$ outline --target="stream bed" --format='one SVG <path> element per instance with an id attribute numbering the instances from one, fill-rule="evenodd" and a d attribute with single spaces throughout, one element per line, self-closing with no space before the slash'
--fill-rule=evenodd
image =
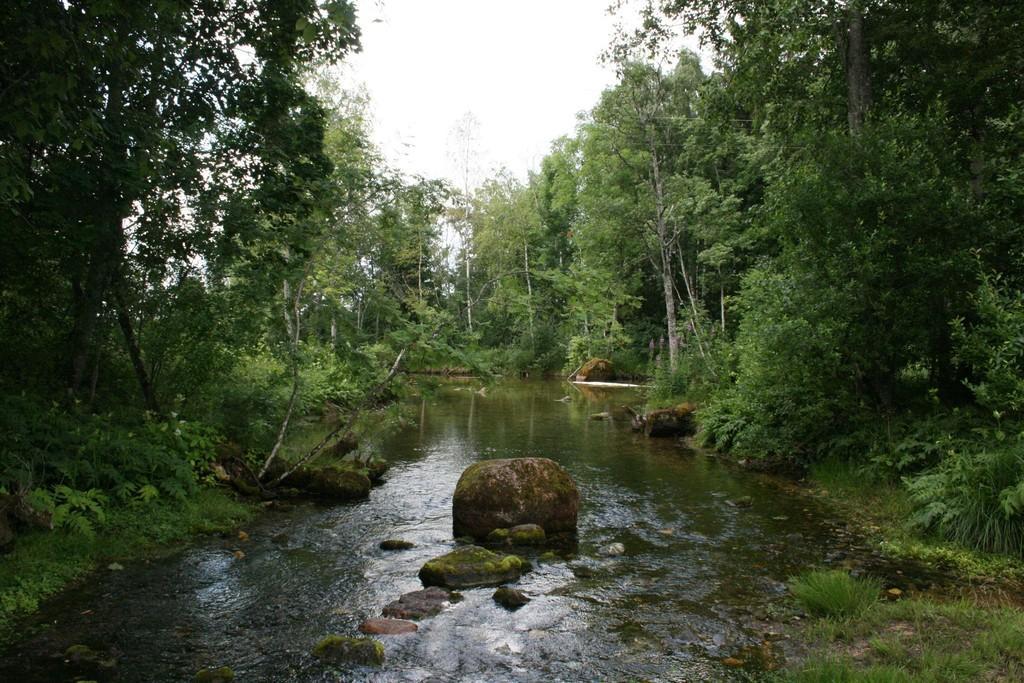
<path id="1" fill-rule="evenodd" d="M 382 440 L 379 451 L 392 467 L 366 502 L 331 506 L 309 502 L 267 512 L 244 528 L 250 538 L 205 537 L 167 558 L 103 571 L 44 606 L 0 661 L 0 681 L 191 681 L 200 668 L 228 665 L 240 681 L 431 681 L 728 680 L 777 663 L 788 650 L 776 618 L 784 609 L 787 578 L 833 554 L 842 526 L 817 501 L 770 477 L 738 471 L 673 439 L 648 439 L 632 432 L 620 405 L 639 402 L 630 390 L 582 391 L 562 381 L 506 381 L 479 395 L 472 384 L 447 383 L 410 407 L 417 422 Z M 513 613 L 492 602 L 493 589 L 465 590 L 463 601 L 420 623 L 418 633 L 379 637 L 387 650 L 384 667 L 340 669 L 321 664 L 309 651 L 326 634 L 358 635 L 357 626 L 401 594 L 421 588 L 416 572 L 426 560 L 454 549 L 450 499 L 461 472 L 477 459 L 540 456 L 556 459 L 575 478 L 581 493 L 578 550 L 572 558 L 543 562 L 526 552 L 536 568 L 515 585 L 533 600 Z M 85 674 L 69 668 L 61 653 L 80 642 L 117 658 L 116 668 Z M 416 547 L 402 552 L 381 551 L 378 542 L 389 537 L 412 541 Z M 596 550 L 614 541 L 625 545 L 623 557 L 601 558 Z M 722 664 L 727 657 L 744 663 L 746 672 Z M 591 414 L 611 410 L 612 420 L 591 420 Z M 733 504 L 749 495 L 749 508 Z"/>

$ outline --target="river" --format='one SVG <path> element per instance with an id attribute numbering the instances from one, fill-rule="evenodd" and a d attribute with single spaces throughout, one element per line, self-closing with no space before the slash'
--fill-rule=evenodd
<path id="1" fill-rule="evenodd" d="M 0 681 L 73 680 L 59 653 L 75 642 L 115 654 L 117 668 L 90 677 L 121 681 L 191 681 L 199 668 L 228 664 L 240 681 L 430 681 L 726 680 L 746 674 L 722 663 L 731 657 L 754 669 L 787 650 L 776 620 L 786 613 L 785 580 L 800 569 L 822 563 L 835 537 L 834 519 L 812 499 L 773 478 L 739 471 L 674 440 L 649 439 L 633 433 L 618 407 L 637 398 L 627 389 L 582 393 L 567 383 L 505 381 L 479 395 L 473 386 L 450 382 L 409 406 L 417 421 L 380 441 L 379 451 L 392 465 L 384 481 L 363 503 L 329 506 L 309 502 L 264 514 L 245 528 L 250 538 L 206 537 L 165 559 L 128 564 L 122 571 L 104 571 L 44 606 L 0 664 Z M 326 633 L 355 635 L 358 625 L 401 594 L 421 587 L 416 574 L 425 560 L 453 549 L 450 498 L 462 470 L 477 459 L 544 455 L 559 462 L 573 475 L 581 492 L 578 550 L 574 557 L 540 563 L 516 585 L 533 600 L 515 613 L 494 604 L 491 589 L 466 590 L 463 601 L 421 624 L 417 634 L 382 637 L 387 661 L 381 669 L 332 670 L 311 656 L 311 647 Z M 402 538 L 417 544 L 406 552 L 384 552 L 377 545 L 385 538 Z M 627 549 L 622 557 L 601 558 L 596 550 L 615 541 Z M 616 420 L 591 420 L 591 413 L 612 410 Z M 732 504 L 747 495 L 754 501 L 750 508 Z"/>

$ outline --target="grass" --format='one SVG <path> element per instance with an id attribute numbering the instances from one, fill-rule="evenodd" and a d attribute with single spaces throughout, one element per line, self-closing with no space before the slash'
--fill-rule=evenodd
<path id="1" fill-rule="evenodd" d="M 817 616 L 832 617 L 844 617 L 856 615 L 867 609 L 878 600 L 882 588 L 881 583 L 873 579 L 855 578 L 841 570 L 819 570 L 806 573 L 790 581 L 790 591 L 809 613 Z"/>
<path id="2" fill-rule="evenodd" d="M 984 608 L 966 601 L 944 603 L 927 599 L 910 599 L 893 602 L 876 602 L 854 616 L 813 620 L 805 627 L 801 636 L 812 644 L 812 655 L 782 676 L 782 680 L 798 683 L 831 682 L 869 683 L 874 682 L 953 683 L 972 681 L 1024 681 L 1024 612 L 1013 608 Z"/>
<path id="3" fill-rule="evenodd" d="M 914 513 L 914 505 L 907 490 L 897 483 L 878 479 L 868 469 L 834 457 L 811 466 L 810 479 L 818 495 L 829 499 L 841 513 L 852 521 L 879 550 L 891 557 L 923 562 L 970 580 L 996 580 L 1003 584 L 1024 582 L 1024 560 L 1006 555 L 972 550 L 935 535 L 923 535 L 909 523 Z"/>
<path id="4" fill-rule="evenodd" d="M 16 539 L 13 551 L 0 558 L 0 643 L 9 641 L 20 618 L 37 610 L 44 599 L 55 594 L 103 564 L 116 560 L 131 560 L 153 555 L 159 550 L 197 534 L 231 530 L 254 515 L 255 507 L 239 501 L 219 489 L 202 489 L 195 497 L 179 502 L 164 500 L 108 510 L 106 523 L 93 537 L 60 531 L 36 531 L 23 534 Z"/>

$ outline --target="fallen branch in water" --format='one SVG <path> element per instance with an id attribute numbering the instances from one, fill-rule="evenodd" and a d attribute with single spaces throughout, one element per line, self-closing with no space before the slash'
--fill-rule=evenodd
<path id="1" fill-rule="evenodd" d="M 267 485 L 272 488 L 279 485 L 285 479 L 301 467 L 321 453 L 326 446 L 340 433 L 344 433 L 351 429 L 360 413 L 360 409 L 354 408 L 351 413 L 348 420 L 342 423 L 330 432 L 308 452 L 283 473 Z M 366 403 L 372 405 L 397 374 L 402 360 L 409 347 L 407 346 L 400 351 L 386 377 L 367 395 Z"/>

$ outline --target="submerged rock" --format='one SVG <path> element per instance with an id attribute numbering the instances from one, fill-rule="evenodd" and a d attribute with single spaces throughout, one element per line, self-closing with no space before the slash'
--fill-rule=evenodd
<path id="1" fill-rule="evenodd" d="M 366 634 L 395 635 L 411 633 L 418 631 L 418 626 L 411 621 L 399 619 L 387 618 L 381 619 L 366 619 L 359 627 L 359 631 Z"/>
<path id="2" fill-rule="evenodd" d="M 727 504 L 733 507 L 740 508 L 748 508 L 752 506 L 754 502 L 752 496 L 743 496 L 726 502 Z"/>
<path id="3" fill-rule="evenodd" d="M 64 658 L 66 663 L 81 670 L 84 669 L 94 670 L 99 669 L 112 669 L 116 667 L 117 663 L 116 658 L 107 652 L 97 651 L 86 645 L 82 644 L 75 644 L 68 647 L 64 653 Z"/>
<path id="4" fill-rule="evenodd" d="M 594 413 L 589 416 L 590 420 L 599 421 L 606 420 L 610 420 L 612 416 L 610 412 L 604 411 L 605 412 Z"/>
<path id="5" fill-rule="evenodd" d="M 205 668 L 200 670 L 195 677 L 195 683 L 229 683 L 233 682 L 235 677 L 232 669 L 227 666 L 222 666 L 214 669 L 209 669 Z"/>
<path id="6" fill-rule="evenodd" d="M 649 412 L 645 417 L 644 430 L 647 437 L 664 437 L 691 436 L 696 433 L 696 423 L 694 418 L 695 406 L 689 403 L 682 403 L 672 408 L 662 409 Z"/>
<path id="7" fill-rule="evenodd" d="M 381 541 L 379 545 L 380 549 L 390 551 L 405 550 L 413 548 L 415 544 L 411 542 L 399 539 L 386 539 L 388 540 Z"/>
<path id="8" fill-rule="evenodd" d="M 438 614 L 447 606 L 462 599 L 460 594 L 451 592 L 439 587 L 428 587 L 428 588 L 404 594 L 398 600 L 394 601 L 385 607 L 382 612 L 385 617 L 405 620 L 410 619 L 417 620 Z"/>
<path id="9" fill-rule="evenodd" d="M 625 552 L 625 547 L 623 543 L 615 542 L 601 548 L 597 551 L 599 555 L 607 557 L 615 557 L 623 555 Z"/>
<path id="10" fill-rule="evenodd" d="M 593 381 L 606 382 L 611 381 L 615 379 L 615 372 L 613 364 L 609 360 L 598 358 L 594 358 L 587 361 L 577 372 L 575 376 L 576 381 L 583 382 Z"/>
<path id="11" fill-rule="evenodd" d="M 333 664 L 356 664 L 368 666 L 379 666 L 383 664 L 385 653 L 383 645 L 379 642 L 370 638 L 329 635 L 321 640 L 313 649 L 313 654 L 323 661 Z"/>
<path id="12" fill-rule="evenodd" d="M 549 534 L 576 532 L 579 501 L 579 492 L 568 472 L 554 461 L 544 458 L 491 459 L 475 463 L 465 470 L 458 481 L 453 498 L 453 527 L 455 536 L 467 535 L 484 540 L 492 530 L 527 524 L 537 524 Z"/>
<path id="13" fill-rule="evenodd" d="M 477 546 L 464 546 L 447 554 L 433 559 L 424 564 L 418 575 L 424 586 L 436 586 L 452 588 L 467 588 L 499 585 L 519 578 L 523 572 L 528 570 L 529 564 L 515 554 L 502 556 Z"/>
<path id="14" fill-rule="evenodd" d="M 507 587 L 500 587 L 495 592 L 492 597 L 494 601 L 509 610 L 515 610 L 530 602 L 530 598 L 518 590 Z"/>

